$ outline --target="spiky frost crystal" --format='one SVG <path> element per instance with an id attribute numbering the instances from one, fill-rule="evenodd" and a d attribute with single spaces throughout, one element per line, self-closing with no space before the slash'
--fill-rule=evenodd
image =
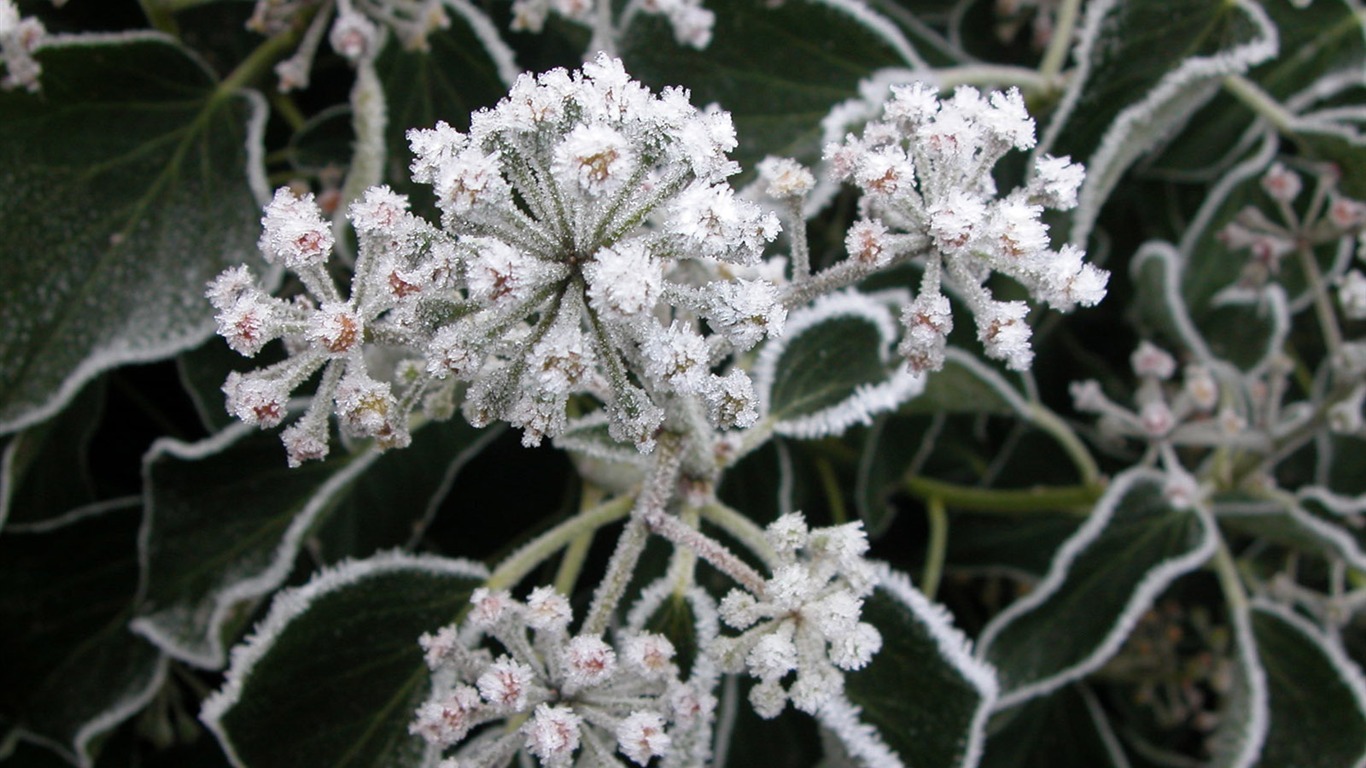
<path id="1" fill-rule="evenodd" d="M 648 452 L 665 421 L 668 399 L 693 399 L 706 407 L 720 430 L 754 421 L 753 390 L 736 370 L 723 377 L 712 371 L 715 351 L 701 331 L 717 333 L 731 350 L 745 350 L 781 330 L 786 316 L 777 288 L 762 280 L 728 279 L 721 265 L 754 265 L 779 228 L 775 218 L 736 196 L 724 180 L 738 169 L 725 155 L 737 142 L 728 113 L 693 109 L 686 91 L 668 88 L 657 96 L 628 77 L 619 61 L 603 55 L 574 73 L 560 69 L 521 78 L 498 106 L 475 114 L 468 134 L 445 125 L 410 132 L 413 178 L 434 188 L 442 219 L 439 228 L 409 213 L 407 200 L 384 187 L 372 188 L 348 211 L 360 245 L 349 297 L 342 297 L 324 270 L 333 237 L 311 197 L 282 190 L 266 210 L 261 247 L 267 258 L 296 272 L 313 298 L 288 302 L 266 296 L 243 267 L 225 273 L 210 288 L 222 335 L 242 354 L 252 355 L 273 338 L 285 336 L 294 355 L 282 364 L 228 380 L 229 409 L 246 421 L 271 427 L 280 421 L 288 394 L 321 367 L 328 366 L 310 415 L 285 434 L 292 462 L 323 454 L 328 436 L 317 403 L 333 401 L 344 430 L 394 446 L 407 442 L 407 412 L 425 401 L 430 416 L 449 415 L 455 382 L 468 382 L 463 411 L 476 427 L 503 419 L 522 429 L 525 444 L 563 431 L 569 397 L 586 393 L 604 404 L 612 436 Z M 383 344 L 408 357 L 393 376 L 370 375 L 365 352 Z"/>
<path id="2" fill-rule="evenodd" d="M 1045 208 L 1074 208 L 1084 170 L 1066 158 L 1040 157 L 1027 184 L 999 197 L 992 176 L 993 167 L 1010 149 L 1030 149 L 1034 144 L 1034 125 L 1017 90 L 985 95 L 970 87 L 959 87 L 951 98 L 941 100 L 936 90 L 919 83 L 894 87 L 880 119 L 869 122 L 860 136 L 851 135 L 825 149 L 834 179 L 851 182 L 861 190 L 861 219 L 852 226 L 846 243 L 852 259 L 879 267 L 899 256 L 923 253 L 924 271 L 919 293 L 902 315 L 906 334 L 900 350 L 914 372 L 941 369 L 952 319 L 940 287 L 946 282 L 964 301 L 975 317 L 977 334 L 987 354 L 1015 369 L 1028 369 L 1033 356 L 1024 302 L 996 300 L 984 284 L 993 271 L 1008 275 L 1026 287 L 1035 299 L 1064 311 L 1094 304 L 1104 296 L 1109 274 L 1083 261 L 1082 251 L 1070 245 L 1052 251 L 1046 225 L 1039 220 Z"/>

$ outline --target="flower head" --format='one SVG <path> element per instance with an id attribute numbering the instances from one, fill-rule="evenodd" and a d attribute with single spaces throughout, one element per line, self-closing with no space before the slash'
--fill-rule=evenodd
<path id="1" fill-rule="evenodd" d="M 1034 125 L 1017 90 L 984 95 L 970 87 L 959 87 L 949 99 L 942 99 L 934 88 L 918 83 L 894 87 L 880 118 L 867 123 L 861 136 L 852 135 L 825 148 L 835 179 L 850 181 L 861 190 L 861 218 L 850 230 L 846 245 L 853 260 L 883 267 L 898 255 L 925 259 L 919 295 L 903 317 L 907 335 L 901 349 L 913 371 L 936 370 L 943 365 L 942 350 L 951 325 L 940 288 L 944 280 L 954 287 L 972 312 L 987 355 L 1003 360 L 1013 369 L 1027 369 L 1033 358 L 1024 303 L 996 301 L 984 284 L 991 272 L 1006 274 L 1026 287 L 1036 300 L 1063 310 L 1093 305 L 1104 296 L 1108 274 L 1082 261 L 1081 251 L 1070 245 L 1054 251 L 1042 216 L 1045 208 L 1074 208 L 1084 171 L 1066 158 L 1040 157 L 1027 184 L 1002 196 L 998 194 L 991 169 L 1010 150 L 1034 147 Z"/>

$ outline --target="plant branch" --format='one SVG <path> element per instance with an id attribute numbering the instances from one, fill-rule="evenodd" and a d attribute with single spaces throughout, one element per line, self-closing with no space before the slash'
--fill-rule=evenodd
<path id="1" fill-rule="evenodd" d="M 911 475 L 903 478 L 901 485 L 906 492 L 928 503 L 935 499 L 947 506 L 963 510 L 1010 514 L 1023 514 L 1058 511 L 1085 516 L 1104 492 L 1099 484 L 1054 487 L 1040 486 L 1018 489 L 996 489 L 967 486 Z"/>
<path id="2" fill-rule="evenodd" d="M 592 532 L 627 516 L 635 500 L 635 495 L 624 494 L 564 521 L 532 540 L 503 561 L 491 574 L 486 585 L 491 589 L 506 589 L 515 585 L 552 555 L 581 535 Z"/>
<path id="3" fill-rule="evenodd" d="M 926 557 L 920 587 L 922 592 L 931 600 L 935 598 L 942 575 L 946 554 L 948 531 L 948 519 L 943 497 L 933 496 L 927 500 L 927 512 L 929 527 L 929 540 L 927 546 Z"/>

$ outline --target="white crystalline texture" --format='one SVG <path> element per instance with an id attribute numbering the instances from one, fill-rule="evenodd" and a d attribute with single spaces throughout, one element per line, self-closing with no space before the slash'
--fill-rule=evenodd
<path id="1" fill-rule="evenodd" d="M 645 374 L 670 390 L 685 393 L 701 393 L 708 380 L 708 361 L 709 353 L 705 339 L 695 332 L 676 322 L 670 328 L 657 330 L 646 339 L 641 351 L 645 359 Z"/>
<path id="2" fill-rule="evenodd" d="M 322 265 L 328 258 L 334 243 L 330 225 L 325 221 L 311 192 L 298 197 L 288 186 L 276 190 L 274 198 L 265 208 L 265 214 L 261 221 L 263 232 L 258 245 L 268 261 L 283 263 L 287 268 L 296 269 Z"/>
<path id="3" fill-rule="evenodd" d="M 1344 314 L 1350 319 L 1355 320 L 1366 319 L 1366 275 L 1355 269 L 1348 272 L 1343 278 L 1338 290 L 1338 298 Z"/>
<path id="4" fill-rule="evenodd" d="M 0 58 L 5 66 L 5 75 L 0 81 L 0 89 L 7 90 L 21 88 L 36 94 L 40 89 L 41 66 L 32 55 L 42 43 L 46 35 L 46 30 L 36 18 L 22 18 L 12 0 L 0 0 Z"/>
<path id="5" fill-rule="evenodd" d="M 329 43 L 337 53 L 352 62 L 356 62 L 375 53 L 379 30 L 368 18 L 350 8 L 339 13 L 332 26 L 329 37 Z"/>
<path id="6" fill-rule="evenodd" d="M 1084 170 L 1066 158 L 1039 157 L 1025 186 L 1001 195 L 992 176 L 993 166 L 1009 151 L 1031 149 L 1035 144 L 1034 124 L 1017 89 L 984 95 L 971 87 L 960 87 L 946 100 L 934 89 L 919 83 L 894 87 L 880 119 L 869 121 L 860 136 L 851 135 L 824 150 L 836 180 L 853 182 L 861 191 L 860 218 L 850 229 L 845 242 L 852 261 L 877 267 L 890 257 L 889 238 L 900 237 L 901 247 L 926 264 L 921 297 L 941 297 L 941 280 L 957 290 L 974 316 L 986 353 L 1019 370 L 1030 366 L 1033 357 L 1021 303 L 995 301 L 985 284 L 992 271 L 1008 275 L 1028 289 L 1033 298 L 1064 311 L 1094 304 L 1104 297 L 1108 274 L 1083 261 L 1082 251 L 1067 244 L 1054 251 L 1043 216 L 1046 208 L 1075 208 Z M 933 371 L 943 367 L 946 340 L 930 317 L 947 316 L 924 301 L 902 315 L 907 335 L 900 348 L 913 372 Z"/>
<path id="7" fill-rule="evenodd" d="M 810 170 L 791 158 L 783 158 L 769 156 L 759 163 L 757 169 L 760 177 L 766 184 L 765 192 L 769 196 L 779 200 L 802 198 L 815 187 L 815 179 Z"/>
<path id="8" fill-rule="evenodd" d="M 664 636 L 652 633 L 643 633 L 629 637 L 624 643 L 622 650 L 622 661 L 629 668 L 649 678 L 661 678 L 673 671 L 672 659 L 676 653 L 673 644 Z"/>
<path id="9" fill-rule="evenodd" d="M 536 630 L 563 633 L 572 619 L 572 611 L 569 601 L 550 587 L 541 586 L 534 589 L 529 595 L 526 602 L 526 618 L 529 626 Z"/>
<path id="10" fill-rule="evenodd" d="M 740 350 L 748 350 L 764 339 L 781 336 L 787 315 L 776 286 L 766 280 L 736 280 L 714 284 L 709 305 L 707 317 L 713 328 L 722 333 Z"/>
<path id="11" fill-rule="evenodd" d="M 722 377 L 712 377 L 711 384 L 704 393 L 710 422 L 719 429 L 748 428 L 758 421 L 757 399 L 750 378 L 742 371 L 734 370 Z"/>
<path id="12" fill-rule="evenodd" d="M 588 297 L 591 305 L 596 311 L 610 314 L 617 317 L 634 317 L 652 308 L 658 300 L 665 282 L 660 264 L 648 255 L 644 243 L 634 239 L 615 247 L 605 247 L 599 250 L 585 269 L 589 282 Z"/>
<path id="13" fill-rule="evenodd" d="M 575 689 L 598 686 L 607 682 L 616 671 L 616 655 L 612 648 L 599 638 L 590 636 L 578 636 L 571 639 L 565 647 L 562 656 L 561 662 L 567 682 Z"/>
<path id="14" fill-rule="evenodd" d="M 482 699 L 498 710 L 504 712 L 518 712 L 525 708 L 529 686 L 533 679 L 533 669 L 504 655 L 493 662 L 477 679 L 476 685 Z"/>
<path id="15" fill-rule="evenodd" d="M 569 707 L 538 704 L 531 720 L 523 727 L 527 750 L 537 757 L 543 766 L 550 768 L 570 765 L 574 751 L 579 747 L 582 718 Z"/>
<path id="16" fill-rule="evenodd" d="M 652 758 L 666 756 L 671 745 L 671 739 L 665 731 L 665 721 L 659 714 L 647 711 L 638 711 L 629 715 L 621 721 L 616 730 L 616 735 L 620 751 L 636 764 L 644 767 Z"/>

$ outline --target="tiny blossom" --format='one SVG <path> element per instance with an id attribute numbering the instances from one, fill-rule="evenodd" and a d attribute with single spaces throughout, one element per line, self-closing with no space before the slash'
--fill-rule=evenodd
<path id="1" fill-rule="evenodd" d="M 802 711 L 815 712 L 843 687 L 842 671 L 861 669 L 882 646 L 881 634 L 872 625 L 859 620 L 863 602 L 877 584 L 872 567 L 864 558 L 869 544 L 860 523 L 809 529 L 799 512 L 780 517 L 765 530 L 765 537 L 779 559 L 759 595 L 735 589 L 720 603 L 721 619 L 744 634 L 717 641 L 717 654 L 724 669 L 733 672 L 746 671 L 760 680 L 751 690 L 750 701 L 756 712 L 767 719 L 778 715 L 789 700 Z M 795 673 L 794 681 L 785 689 L 782 680 Z"/>
<path id="2" fill-rule="evenodd" d="M 1298 175 L 1278 162 L 1271 166 L 1261 180 L 1261 186 L 1268 195 L 1279 202 L 1290 204 L 1299 195 L 1302 189 L 1302 180 Z"/>
<path id="3" fill-rule="evenodd" d="M 661 636 L 638 630 L 627 633 L 615 648 L 598 636 L 583 635 L 567 638 L 566 629 L 573 617 L 567 600 L 547 587 L 537 587 L 524 604 L 503 591 L 480 588 L 471 595 L 472 607 L 463 630 L 453 626 L 422 636 L 420 643 L 432 675 L 432 693 L 415 712 L 409 730 L 440 750 L 454 749 L 453 759 L 460 765 L 506 764 L 518 751 L 545 768 L 573 766 L 584 748 L 590 755 L 613 743 L 624 757 L 640 765 L 662 757 L 667 765 L 684 765 L 675 759 L 675 739 L 687 745 L 679 758 L 695 753 L 694 741 L 710 732 L 705 720 L 715 700 L 680 678 L 672 644 Z M 488 638 L 507 652 L 495 657 L 480 645 Z M 708 665 L 705 658 L 694 661 L 695 673 Z"/>
<path id="4" fill-rule="evenodd" d="M 1164 381 L 1170 379 L 1176 371 L 1176 361 L 1170 354 L 1146 340 L 1141 342 L 1131 357 L 1131 366 L 1137 376 L 1151 376 Z"/>
<path id="5" fill-rule="evenodd" d="M 1026 287 L 1034 299 L 1063 311 L 1096 304 L 1105 296 L 1108 273 L 1084 262 L 1081 250 L 1068 244 L 1054 251 L 1043 216 L 1045 208 L 1074 208 L 1085 171 L 1067 158 L 1038 157 L 1026 185 L 999 196 L 990 170 L 1008 151 L 1030 149 L 1035 145 L 1034 124 L 1017 89 L 984 95 L 972 87 L 958 87 L 951 98 L 941 99 L 936 89 L 917 83 L 893 86 L 880 118 L 868 122 L 861 134 L 827 146 L 825 152 L 835 179 L 851 181 L 861 190 L 860 219 L 852 226 L 845 243 L 853 261 L 880 268 L 901 255 L 924 260 L 925 269 L 914 309 L 903 314 L 907 338 L 900 348 L 913 371 L 934 371 L 943 366 L 944 335 L 951 324 L 942 302 L 941 282 L 947 282 L 963 298 L 973 315 L 987 355 L 1003 360 L 1013 369 L 1027 369 L 1033 358 L 1023 302 L 997 302 L 984 284 L 992 271 L 1006 274 Z"/>
<path id="6" fill-rule="evenodd" d="M 5 76 L 0 81 L 0 88 L 6 91 L 21 88 L 36 94 L 40 89 L 41 66 L 32 56 L 46 37 L 46 31 L 40 21 L 34 18 L 21 17 L 18 9 L 12 0 L 0 0 L 0 59 L 5 65 Z"/>
<path id="7" fill-rule="evenodd" d="M 1349 319 L 1357 320 L 1366 319 L 1366 275 L 1355 269 L 1344 275 L 1338 289 L 1338 298 L 1344 314 Z"/>
<path id="8" fill-rule="evenodd" d="M 765 194 L 778 200 L 801 199 L 815 187 L 815 179 L 810 170 L 791 158 L 782 158 L 770 156 L 761 161 L 756 168 L 760 177 L 766 184 Z"/>
<path id="9" fill-rule="evenodd" d="M 455 412 L 457 382 L 468 382 L 459 408 L 476 427 L 502 420 L 522 429 L 523 443 L 533 446 L 564 431 L 570 407 L 602 408 L 612 437 L 650 452 L 673 400 L 703 400 L 717 429 L 751 426 L 757 419 L 752 384 L 739 366 L 720 377 L 711 368 L 781 332 L 787 313 L 773 279 L 758 276 L 762 252 L 779 231 L 776 217 L 735 194 L 725 179 L 739 168 L 725 156 L 737 143 L 728 113 L 694 109 L 681 89 L 653 93 L 627 75 L 620 61 L 601 55 L 573 73 L 561 69 L 520 77 L 499 105 L 474 113 L 468 133 L 443 124 L 409 133 L 414 181 L 432 186 L 441 216 L 439 227 L 410 212 L 408 200 L 387 187 L 372 187 L 347 209 L 359 246 L 349 292 L 334 286 L 326 265 L 334 247 L 333 231 L 312 194 L 281 188 L 265 208 L 260 246 L 267 259 L 296 273 L 305 291 L 291 303 L 268 297 L 242 269 L 230 270 L 208 287 L 222 335 L 242 354 L 253 355 L 276 338 L 284 339 L 289 361 L 268 376 L 296 387 L 323 369 L 321 384 L 294 436 L 326 445 L 329 402 L 347 434 L 374 438 L 381 449 L 406 445 L 411 411 L 420 406 L 430 418 Z M 337 26 L 357 21 L 341 0 Z"/>

